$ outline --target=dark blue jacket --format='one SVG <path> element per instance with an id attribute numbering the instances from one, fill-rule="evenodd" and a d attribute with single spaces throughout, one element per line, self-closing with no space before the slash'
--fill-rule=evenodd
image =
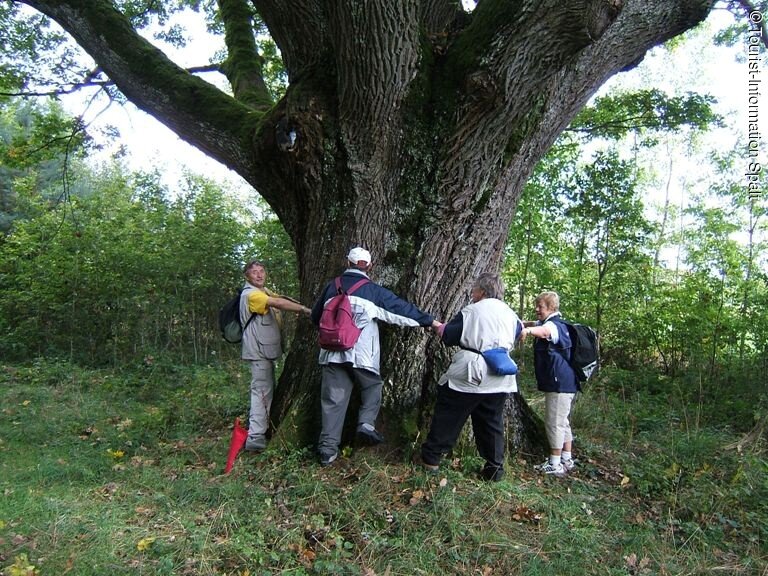
<path id="1" fill-rule="evenodd" d="M 575 393 L 581 389 L 573 369 L 568 362 L 571 352 L 571 341 L 567 327 L 560 320 L 560 315 L 554 315 L 545 321 L 551 321 L 557 326 L 559 338 L 558 343 L 553 345 L 548 339 L 536 338 L 534 345 L 534 366 L 538 389 L 543 392 Z"/>
<path id="2" fill-rule="evenodd" d="M 380 375 L 380 343 L 378 322 L 408 327 L 429 327 L 435 318 L 410 303 L 400 298 L 389 290 L 373 282 L 367 282 L 349 296 L 355 323 L 362 331 L 354 347 L 344 351 L 331 351 L 320 348 L 319 361 L 320 365 L 333 364 L 349 364 L 353 367 L 368 370 Z M 335 279 L 327 284 L 322 294 L 313 307 L 310 320 L 317 326 L 320 321 L 325 304 L 336 294 Z M 368 277 L 360 270 L 348 269 L 341 276 L 342 288 L 346 291 L 361 279 Z"/>

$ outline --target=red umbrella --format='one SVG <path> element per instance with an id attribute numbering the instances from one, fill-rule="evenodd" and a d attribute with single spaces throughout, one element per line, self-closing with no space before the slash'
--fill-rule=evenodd
<path id="1" fill-rule="evenodd" d="M 224 473 L 227 474 L 231 471 L 233 464 L 238 454 L 243 447 L 247 439 L 248 431 L 241 426 L 238 418 L 236 418 L 234 424 L 227 461 Z"/>

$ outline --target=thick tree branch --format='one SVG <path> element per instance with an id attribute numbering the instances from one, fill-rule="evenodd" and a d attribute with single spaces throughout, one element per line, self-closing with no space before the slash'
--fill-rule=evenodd
<path id="1" fill-rule="evenodd" d="M 456 129 L 449 139 L 446 154 L 444 179 L 441 189 L 444 199 L 442 203 L 448 212 L 455 215 L 465 214 L 471 221 L 478 201 L 486 202 L 487 188 L 467 185 L 471 181 L 495 182 L 505 157 L 537 132 L 548 133 L 539 126 L 540 116 L 548 93 L 557 74 L 575 60 L 580 52 L 600 38 L 616 18 L 622 6 L 620 0 L 518 1 L 488 0 L 476 8 L 472 22 L 449 50 L 446 73 L 459 81 L 457 88 L 464 95 L 458 109 Z"/>
<path id="2" fill-rule="evenodd" d="M 270 34 L 280 50 L 284 65 L 288 74 L 289 82 L 293 83 L 313 70 L 321 70 L 328 74 L 327 65 L 333 59 L 328 50 L 326 18 L 320 0 L 251 0 L 266 24 Z"/>
<path id="3" fill-rule="evenodd" d="M 518 197 L 534 166 L 582 107 L 607 78 L 642 58 L 647 50 L 692 27 L 707 16 L 712 3 L 699 0 L 628 0 L 614 21 L 597 34 L 582 19 L 582 25 L 565 22 L 558 16 L 549 20 L 546 10 L 564 6 L 559 4 L 524 1 L 499 5 L 498 0 L 484 0 L 474 15 L 472 23 L 456 42 L 456 56 L 450 47 L 445 74 L 463 79 L 465 85 L 457 84 L 456 91 L 464 91 L 455 115 L 455 129 L 446 138 L 437 188 L 442 213 L 439 219 L 452 225 L 432 231 L 424 247 L 422 262 L 429 263 L 448 245 L 456 252 L 455 260 L 459 261 L 467 250 L 487 253 L 482 243 L 494 245 L 494 254 L 501 258 L 504 238 L 492 230 L 505 230 L 511 219 Z M 452 280 L 433 270 L 430 280 L 448 285 Z M 564 39 L 559 37 L 557 22 L 568 29 Z M 475 245 L 468 245 L 464 238 L 475 238 Z M 488 262 L 477 262 L 478 271 Z M 417 268 L 416 275 L 420 278 L 424 271 Z M 467 63 L 467 53 L 476 55 Z"/>
<path id="4" fill-rule="evenodd" d="M 391 133 L 391 124 L 398 119 L 398 112 L 416 74 L 421 50 L 416 6 L 411 2 L 400 0 L 378 0 L 365 3 L 365 9 L 361 9 L 357 0 L 338 0 L 330 4 L 329 25 L 335 52 L 340 122 L 344 130 L 348 145 L 355 147 L 364 158 L 383 146 Z"/>
<path id="5" fill-rule="evenodd" d="M 538 126 L 547 126 L 548 130 L 539 130 L 536 137 L 528 139 L 523 147 L 512 157 L 502 181 L 504 186 L 513 189 L 526 180 L 529 174 L 519 170 L 519 162 L 532 167 L 536 159 L 541 158 L 557 136 L 564 130 L 589 99 L 608 78 L 642 60 L 647 51 L 703 21 L 709 13 L 714 2 L 705 0 L 682 0 L 678 2 L 669 2 L 665 0 L 626 0 L 626 5 L 614 23 L 599 40 L 582 51 L 575 60 L 564 67 L 551 79 L 548 87 L 541 97 L 547 101 L 538 118 Z"/>
<path id="6" fill-rule="evenodd" d="M 252 110 L 203 80 L 192 75 L 169 60 L 162 52 L 136 33 L 127 19 L 107 0 L 19 0 L 55 20 L 87 51 L 121 91 L 138 107 L 156 118 L 188 142 L 242 175 L 252 172 L 252 155 L 248 153 L 249 143 L 261 117 Z"/>
<path id="7" fill-rule="evenodd" d="M 436 35 L 447 34 L 449 26 L 455 22 L 457 18 L 464 14 L 460 7 L 459 3 L 454 0 L 422 0 L 419 11 L 419 19 L 427 35 Z"/>
<path id="8" fill-rule="evenodd" d="M 58 87 L 45 90 L 6 92 L 0 92 L 0 96 L 13 97 L 22 97 L 26 98 L 35 97 L 56 97 L 73 93 L 90 88 L 97 88 L 102 89 L 115 86 L 115 82 L 110 79 L 99 80 L 95 79 L 100 71 L 96 69 L 84 79 L 78 82 L 65 85 L 53 85 Z M 205 73 L 216 73 L 220 72 L 220 66 L 216 64 L 194 66 L 185 68 L 186 71 L 192 74 Z"/>
<path id="9" fill-rule="evenodd" d="M 263 60 L 258 52 L 253 32 L 252 17 L 246 0 L 219 0 L 220 13 L 225 29 L 225 41 L 228 51 L 227 60 L 223 63 L 222 68 L 232 87 L 235 97 L 240 101 L 258 110 L 265 111 L 272 107 L 273 103 L 262 74 Z"/>

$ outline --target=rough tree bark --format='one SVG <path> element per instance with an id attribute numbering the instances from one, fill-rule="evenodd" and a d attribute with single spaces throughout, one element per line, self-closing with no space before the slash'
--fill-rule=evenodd
<path id="1" fill-rule="evenodd" d="M 182 69 L 136 33 L 129 20 L 107 0 L 19 0 L 59 22 L 128 98 L 202 151 L 241 175 L 273 207 L 297 249 L 302 301 L 312 302 L 328 278 L 337 272 L 350 245 L 361 242 L 374 253 L 376 279 L 438 317 L 448 319 L 466 303 L 468 283 L 480 272 L 498 269 L 519 194 L 536 163 L 591 95 L 611 76 L 639 62 L 648 49 L 696 25 L 706 17 L 714 2 L 698 0 L 484 0 L 469 14 L 454 0 L 218 0 L 229 54 L 222 68 L 232 84 L 232 97 Z M 389 431 L 414 439 L 448 354 L 427 331 L 385 329 L 383 358 L 386 396 L 383 417 Z M 313 330 L 305 321 L 287 358 L 274 408 L 281 436 L 289 440 L 314 441 L 313 417 L 319 379 Z M 273 103 L 265 86 L 250 19 L 252 9 L 260 14 L 280 49 L 290 83 L 285 97 Z M 510 404 L 510 445 L 527 450 L 538 442 L 525 431 L 526 405 L 518 395 Z M 292 129 L 297 134 L 294 146 L 286 145 L 284 135 Z"/>

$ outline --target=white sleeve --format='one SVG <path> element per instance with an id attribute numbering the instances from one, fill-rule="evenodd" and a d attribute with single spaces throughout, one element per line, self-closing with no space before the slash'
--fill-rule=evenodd
<path id="1" fill-rule="evenodd" d="M 559 341 L 559 332 L 557 326 L 553 321 L 547 321 L 542 325 L 547 327 L 550 332 L 550 336 L 548 340 L 553 344 L 557 344 Z"/>

